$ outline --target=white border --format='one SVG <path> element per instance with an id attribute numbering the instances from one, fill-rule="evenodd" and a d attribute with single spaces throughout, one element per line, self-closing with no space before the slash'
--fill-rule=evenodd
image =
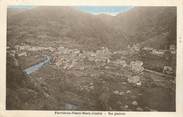
<path id="1" fill-rule="evenodd" d="M 29 117 L 38 116 L 47 117 L 58 116 L 63 117 L 67 116 L 72 117 L 78 116 L 79 117 L 84 117 L 87 115 L 56 115 L 55 116 L 54 111 L 6 111 L 5 108 L 5 93 L 6 89 L 5 86 L 6 76 L 5 78 L 6 72 L 6 23 L 7 5 L 18 5 L 22 4 L 27 5 L 40 5 L 59 6 L 67 6 L 80 5 L 111 6 L 111 5 L 116 6 L 177 6 L 177 59 L 177 69 L 176 90 L 176 112 L 125 112 L 126 115 L 121 115 L 123 116 L 136 117 L 136 116 L 145 117 L 149 116 L 150 117 L 158 117 L 156 116 L 163 117 L 183 117 L 183 79 L 182 81 L 183 71 L 182 67 L 183 59 L 183 22 L 182 24 L 183 18 L 183 1 L 181 0 L 107 0 L 74 0 L 38 0 L 0 0 L 0 70 L 1 68 L 0 75 L 0 93 L 1 91 L 0 98 L 0 117 Z M 103 115 L 103 117 L 106 117 L 110 115 L 105 114 L 107 115 Z M 106 111 L 103 113 L 107 113 Z M 95 115 L 90 115 L 93 116 Z"/>

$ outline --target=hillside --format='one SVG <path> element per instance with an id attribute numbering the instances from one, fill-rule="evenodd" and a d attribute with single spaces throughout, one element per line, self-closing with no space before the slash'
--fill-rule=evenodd
<path id="1" fill-rule="evenodd" d="M 118 17 L 118 24 L 120 20 L 120 22 L 124 29 L 125 33 L 131 37 L 135 42 L 140 43 L 146 41 L 147 45 L 148 44 L 148 40 L 153 46 L 152 47 L 164 49 L 167 49 L 166 45 L 167 46 L 171 44 L 175 44 L 176 42 L 176 8 L 174 7 L 139 7 L 132 9 L 132 10 L 125 13 L 120 14 L 116 17 Z M 167 33 L 167 35 L 166 39 L 162 38 L 160 38 L 160 36 L 164 37 L 164 33 Z M 158 39 L 157 39 L 152 43 L 152 38 L 156 38 L 158 37 Z M 162 47 L 163 43 L 165 47 Z M 156 46 L 160 45 L 159 46 L 159 47 Z"/>
<path id="2" fill-rule="evenodd" d="M 42 41 L 47 41 L 47 43 L 52 44 L 54 40 L 55 41 L 56 41 L 58 45 L 60 41 L 64 42 L 75 43 L 90 49 L 95 49 L 95 47 L 102 46 L 113 46 L 120 42 L 114 40 L 111 44 L 111 39 L 115 38 L 117 35 L 119 40 L 119 35 L 114 34 L 117 33 L 114 31 L 106 25 L 105 25 L 103 21 L 92 15 L 84 13 L 82 13 L 71 8 L 66 7 L 62 8 L 58 7 L 58 8 L 53 7 L 49 8 L 41 7 L 39 9 L 39 7 L 29 11 L 27 11 L 17 15 L 16 17 L 10 18 L 9 22 L 10 30 L 11 32 L 11 27 L 17 30 L 12 30 L 16 32 L 11 33 L 12 36 L 14 34 L 13 38 L 17 37 L 16 41 L 31 41 L 30 43 L 36 44 L 34 43 L 36 42 L 31 42 L 34 40 L 38 41 L 38 43 Z M 11 25 L 11 23 L 16 21 L 16 24 Z M 19 34 L 20 30 L 23 34 Z M 120 38 L 124 36 L 120 35 Z M 26 37 L 25 39 L 23 38 Z"/>
<path id="3" fill-rule="evenodd" d="M 7 41 L 10 43 L 17 43 L 17 44 L 21 42 L 28 43 L 35 45 L 39 45 L 48 46 L 41 42 L 47 42 L 46 44 L 54 46 L 65 44 L 71 47 L 76 46 L 85 49 L 98 49 L 98 47 L 105 46 L 111 49 L 121 49 L 125 48 L 129 44 L 146 42 L 156 36 L 168 32 L 168 35 L 166 39 L 161 39 L 161 38 L 154 42 L 157 48 L 161 48 L 156 45 L 160 42 L 166 43 L 163 48 L 167 48 L 170 43 L 176 43 L 176 9 L 173 7 L 162 7 L 158 8 L 152 7 L 136 7 L 132 9 L 127 12 L 116 15 L 118 16 L 100 15 L 93 15 L 86 13 L 80 11 L 72 7 L 34 7 L 34 8 L 22 11 L 22 12 L 16 10 L 8 9 L 8 40 L 14 40 L 12 41 Z"/>

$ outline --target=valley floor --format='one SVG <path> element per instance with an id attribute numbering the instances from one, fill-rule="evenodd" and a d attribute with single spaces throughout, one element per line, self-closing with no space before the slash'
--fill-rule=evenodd
<path id="1" fill-rule="evenodd" d="M 105 48 L 101 49 L 96 52 L 83 52 L 76 50 L 70 50 L 62 48 L 55 50 L 48 50 L 32 52 L 25 51 L 27 54 L 16 57 L 16 55 L 7 59 L 8 63 L 7 64 L 7 110 L 60 110 L 105 111 L 175 111 L 175 76 L 171 75 L 160 75 L 165 73 L 157 74 L 153 72 L 148 72 L 148 70 L 144 69 L 140 61 L 136 58 L 129 57 L 129 53 L 126 55 L 116 54 L 121 57 L 114 57 L 114 52 L 110 52 Z M 42 61 L 42 55 L 47 55 L 52 57 L 51 63 L 44 65 L 38 70 L 28 75 L 22 72 L 23 70 Z M 18 65 L 16 65 L 10 60 L 15 61 L 14 58 L 18 61 Z"/>

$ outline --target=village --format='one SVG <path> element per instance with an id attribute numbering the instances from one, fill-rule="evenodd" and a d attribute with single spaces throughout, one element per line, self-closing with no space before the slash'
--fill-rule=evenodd
<path id="1" fill-rule="evenodd" d="M 174 45 L 170 45 L 170 46 L 169 50 L 159 50 L 148 47 L 144 47 L 142 48 L 141 49 L 139 45 L 128 46 L 127 50 L 119 51 L 111 51 L 107 48 L 102 46 L 100 50 L 90 51 L 88 51 L 76 49 L 71 49 L 63 47 L 62 46 L 57 48 L 51 47 L 34 47 L 23 44 L 21 45 L 17 45 L 16 44 L 15 49 L 10 50 L 7 46 L 8 53 L 12 56 L 16 58 L 15 55 L 19 58 L 23 57 L 27 57 L 38 54 L 39 52 L 40 56 L 43 56 L 47 55 L 52 58 L 50 62 L 58 67 L 61 67 L 68 70 L 72 68 L 83 69 L 84 69 L 84 62 L 88 61 L 89 62 L 94 62 L 98 67 L 103 66 L 105 66 L 109 64 L 121 65 L 123 67 L 128 67 L 134 63 L 133 59 L 132 58 L 136 59 L 137 63 L 141 62 L 140 66 L 143 66 L 143 62 L 141 58 L 149 56 L 160 57 L 168 61 L 170 58 L 171 60 L 170 56 L 175 58 L 176 54 L 176 49 Z M 172 66 L 165 65 L 160 67 L 162 67 L 162 69 L 160 72 L 167 74 L 171 74 L 169 75 L 175 74 L 175 70 Z M 129 56 L 132 57 L 130 62 L 129 60 Z M 140 53 L 140 57 L 135 57 L 134 56 L 138 55 L 139 56 Z M 33 63 L 36 64 L 36 63 L 37 62 Z"/>
<path id="2" fill-rule="evenodd" d="M 62 100 L 59 104 L 63 105 L 56 109 L 77 110 L 88 110 L 86 109 L 94 110 L 97 108 L 104 110 L 123 110 L 146 111 L 160 111 L 171 106 L 173 102 L 159 106 L 158 101 L 163 101 L 162 97 L 157 98 L 157 93 L 161 93 L 162 90 L 165 93 L 167 92 L 166 89 L 172 91 L 172 96 L 175 88 L 175 70 L 173 67 L 165 65 L 166 66 L 160 66 L 162 71 L 155 71 L 146 67 L 145 63 L 142 58 L 150 55 L 160 57 L 164 57 L 166 51 L 153 49 L 147 47 L 141 48 L 137 45 L 129 46 L 126 50 L 118 51 L 112 51 L 106 47 L 102 47 L 98 50 L 89 51 L 76 49 L 71 49 L 61 46 L 57 48 L 51 47 L 39 47 L 26 45 L 22 44 L 23 45 L 16 45 L 15 49 L 7 48 L 7 53 L 13 57 L 15 65 L 20 67 L 27 77 L 31 79 L 35 80 L 39 82 L 41 86 L 44 85 L 43 95 L 48 98 L 61 98 Z M 169 51 L 171 55 L 175 55 L 175 48 L 171 47 Z M 155 104 L 151 103 L 147 100 L 153 98 L 158 102 Z M 59 91 L 61 95 L 55 95 Z M 141 98 L 146 100 L 142 102 Z M 144 95 L 143 92 L 147 92 Z M 83 94 L 86 97 L 82 97 Z M 163 95 L 167 95 L 167 94 L 160 94 Z M 60 88 L 59 90 L 56 88 Z"/>

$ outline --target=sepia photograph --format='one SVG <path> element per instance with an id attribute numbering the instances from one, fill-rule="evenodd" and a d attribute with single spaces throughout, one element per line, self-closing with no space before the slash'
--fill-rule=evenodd
<path id="1" fill-rule="evenodd" d="M 177 6 L 45 6 L 23 5 L 10 5 L 7 9 L 6 62 L 6 110 L 40 110 L 81 111 L 109 111 L 162 112 L 176 112 L 176 67 L 177 45 Z"/>

